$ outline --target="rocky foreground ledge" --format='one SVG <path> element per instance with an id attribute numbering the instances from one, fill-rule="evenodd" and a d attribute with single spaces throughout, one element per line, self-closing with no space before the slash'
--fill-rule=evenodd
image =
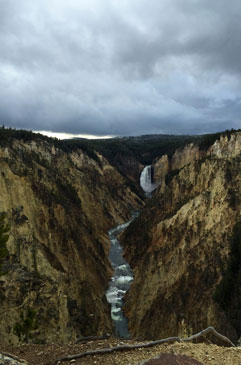
<path id="1" fill-rule="evenodd" d="M 153 358 L 161 354 L 176 354 L 185 355 L 203 364 L 216 365 L 241 365 L 241 347 L 225 347 L 207 343 L 201 343 L 195 344 L 191 343 L 175 342 L 176 343 L 158 345 L 154 347 L 121 352 L 116 352 L 109 354 L 91 356 L 66 362 L 59 362 L 59 364 L 73 364 L 90 365 L 94 364 L 99 365 L 136 365 L 148 359 Z M 10 346 L 0 347 L 0 352 L 14 355 L 16 358 L 5 355 L 6 362 L 0 361 L 0 364 L 21 365 L 45 365 L 50 363 L 61 357 L 92 350 L 117 346 L 134 344 L 137 342 L 130 340 L 126 341 L 122 341 L 110 338 L 105 340 L 93 341 L 86 343 L 78 344 L 56 345 L 36 345 L 32 344 L 19 346 Z"/>

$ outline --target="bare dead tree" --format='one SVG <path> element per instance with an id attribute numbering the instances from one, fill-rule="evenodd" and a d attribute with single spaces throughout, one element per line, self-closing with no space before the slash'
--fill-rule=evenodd
<path id="1" fill-rule="evenodd" d="M 171 337 L 164 339 L 153 341 L 146 343 L 141 343 L 133 345 L 126 345 L 118 346 L 110 348 L 98 349 L 80 353 L 78 354 L 70 355 L 57 359 L 52 362 L 47 363 L 46 365 L 54 365 L 59 362 L 63 362 L 68 361 L 75 359 L 79 359 L 87 356 L 100 355 L 107 354 L 119 351 L 128 351 L 136 349 L 151 347 L 161 344 L 171 342 L 188 342 L 204 337 L 209 334 L 213 334 L 213 335 L 229 345 L 234 348 L 235 346 L 230 339 L 217 332 L 213 327 L 209 327 L 187 338 Z"/>

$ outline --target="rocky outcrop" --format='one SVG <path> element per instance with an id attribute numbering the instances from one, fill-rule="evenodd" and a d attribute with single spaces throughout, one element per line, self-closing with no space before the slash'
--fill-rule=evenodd
<path id="1" fill-rule="evenodd" d="M 0 318 L 0 331 L 3 343 L 17 343 L 22 340 L 44 343 L 54 342 L 59 343 L 74 341 L 80 336 L 97 335 L 112 331 L 110 309 L 105 297 L 105 293 L 111 273 L 111 268 L 108 260 L 109 242 L 107 234 L 109 228 L 128 220 L 131 208 L 137 209 L 142 202 L 132 191 L 124 177 L 100 155 L 91 158 L 80 149 L 67 153 L 45 141 L 36 139 L 29 142 L 25 142 L 13 139 L 7 146 L 0 148 L 0 211 L 7 211 L 11 229 L 8 244 L 9 256 L 4 267 L 7 273 L 0 278 Z M 24 325 L 27 319 L 29 326 Z"/>
<path id="2" fill-rule="evenodd" d="M 224 273 L 230 250 L 230 238 L 235 223 L 241 220 L 240 203 L 241 177 L 240 173 L 241 161 L 241 133 L 237 132 L 220 138 L 201 158 L 197 150 L 193 147 L 194 154 L 188 154 L 188 146 L 184 151 L 184 156 L 175 157 L 172 166 L 180 167 L 167 179 L 163 179 L 157 191 L 137 220 L 128 228 L 122 238 L 125 249 L 125 255 L 134 270 L 134 281 L 126 297 L 125 312 L 129 319 L 129 330 L 134 337 L 151 338 L 163 338 L 187 333 L 196 332 L 211 325 L 234 340 L 238 338 L 240 334 L 219 305 L 213 298 L 217 287 Z M 162 160 L 164 171 L 168 171 L 166 156 Z"/>
<path id="3" fill-rule="evenodd" d="M 142 168 L 143 170 L 143 166 L 137 159 L 137 158 L 130 153 L 129 155 L 127 154 L 116 153 L 115 157 L 113 159 L 112 164 L 117 167 L 120 172 L 125 176 L 126 176 L 133 181 L 139 183 L 139 179 Z"/>
<path id="4" fill-rule="evenodd" d="M 229 135 L 224 135 L 220 137 L 220 139 L 215 142 L 209 149 L 207 153 L 207 155 L 212 156 L 223 159 L 225 158 L 229 159 L 240 155 L 241 137 L 241 132 L 236 132 L 238 133 L 232 133 Z"/>
<path id="5" fill-rule="evenodd" d="M 161 184 L 161 183 L 165 177 L 170 171 L 171 167 L 170 168 L 170 163 L 167 155 L 163 155 L 162 157 L 157 160 L 153 166 L 153 178 L 154 182 L 158 185 Z"/>
<path id="6" fill-rule="evenodd" d="M 161 157 L 154 162 L 154 181 L 159 185 L 165 178 L 170 172 L 178 170 L 189 164 L 206 157 L 206 153 L 203 149 L 202 151 L 197 144 L 191 143 L 184 147 L 176 150 L 173 155 L 169 158 L 166 154 Z"/>

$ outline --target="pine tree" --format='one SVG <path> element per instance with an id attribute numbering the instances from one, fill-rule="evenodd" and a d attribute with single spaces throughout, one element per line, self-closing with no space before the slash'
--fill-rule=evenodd
<path id="1" fill-rule="evenodd" d="M 0 275 L 4 273 L 1 271 L 1 267 L 3 262 L 5 258 L 8 254 L 8 252 L 6 244 L 8 240 L 9 236 L 8 234 L 9 230 L 9 224 L 6 223 L 6 213 L 0 213 Z"/>

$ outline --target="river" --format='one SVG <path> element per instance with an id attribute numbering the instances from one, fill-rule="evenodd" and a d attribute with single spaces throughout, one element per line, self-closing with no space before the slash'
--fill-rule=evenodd
<path id="1" fill-rule="evenodd" d="M 108 232 L 111 244 L 109 258 L 114 271 L 114 273 L 112 277 L 106 294 L 107 300 L 111 306 L 111 316 L 115 326 L 116 337 L 127 338 L 131 338 L 128 329 L 128 321 L 123 312 L 122 308 L 124 303 L 123 299 L 133 280 L 133 273 L 130 266 L 123 257 L 123 250 L 118 239 L 118 235 L 129 226 L 129 224 L 139 215 L 139 211 L 132 214 L 132 218 L 127 222 L 112 229 Z M 152 181 L 152 169 L 151 165 L 144 168 L 140 176 L 140 184 L 147 197 L 151 197 L 151 193 L 158 187 Z"/>
<path id="2" fill-rule="evenodd" d="M 133 280 L 133 273 L 130 266 L 123 257 L 123 250 L 117 237 L 123 230 L 127 228 L 130 223 L 138 216 L 139 212 L 135 212 L 132 216 L 131 220 L 112 229 L 108 233 L 110 238 L 111 246 L 110 248 L 109 259 L 114 270 L 114 273 L 110 282 L 108 289 L 106 293 L 107 300 L 111 305 L 111 316 L 115 326 L 115 332 L 116 337 L 127 338 L 131 337 L 128 330 L 128 321 L 124 314 L 122 309 L 123 305 L 123 299 Z"/>

